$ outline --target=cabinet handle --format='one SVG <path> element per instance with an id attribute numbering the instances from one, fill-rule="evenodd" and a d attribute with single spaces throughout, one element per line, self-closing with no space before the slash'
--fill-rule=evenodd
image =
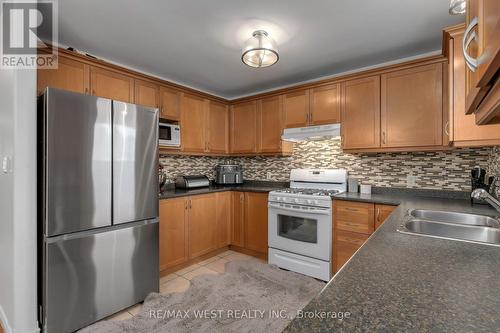
<path id="1" fill-rule="evenodd" d="M 359 210 L 355 208 L 346 207 L 345 210 L 356 212 L 360 211 Z"/>
<path id="2" fill-rule="evenodd" d="M 383 131 L 382 136 L 382 143 L 385 144 L 386 144 L 386 135 L 385 131 Z"/>
<path id="3" fill-rule="evenodd" d="M 449 126 L 450 124 L 448 120 L 445 125 L 445 129 L 444 129 L 446 136 L 450 137 L 448 136 L 450 136 L 449 133 Z"/>
<path id="4" fill-rule="evenodd" d="M 88 94 L 88 88 L 85 88 L 85 94 Z"/>
<path id="5" fill-rule="evenodd" d="M 188 207 L 188 200 L 186 200 L 185 203 L 185 208 L 187 211 Z"/>
<path id="6" fill-rule="evenodd" d="M 478 59 L 474 58 L 468 54 L 468 48 L 470 44 L 473 40 L 477 43 L 478 41 L 478 37 L 476 31 L 472 31 L 478 24 L 478 18 L 474 17 L 469 24 L 464 34 L 462 41 L 462 49 L 465 61 L 466 64 L 471 71 L 475 72 L 478 66 Z"/>
<path id="7" fill-rule="evenodd" d="M 92 89 L 92 95 L 94 95 L 95 97 L 96 93 L 95 95 L 95 91 L 96 90 Z"/>
<path id="8" fill-rule="evenodd" d="M 377 208 L 377 211 L 376 220 L 380 222 L 380 208 Z"/>

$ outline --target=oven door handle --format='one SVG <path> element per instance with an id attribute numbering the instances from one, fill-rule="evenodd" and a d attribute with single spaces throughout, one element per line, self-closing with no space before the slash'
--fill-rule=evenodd
<path id="1" fill-rule="evenodd" d="M 268 207 L 270 208 L 274 208 L 289 211 L 304 213 L 316 214 L 321 215 L 330 215 L 332 210 L 328 209 L 314 209 L 308 210 L 298 209 L 290 207 L 280 206 L 282 205 L 276 204 L 268 203 Z"/>

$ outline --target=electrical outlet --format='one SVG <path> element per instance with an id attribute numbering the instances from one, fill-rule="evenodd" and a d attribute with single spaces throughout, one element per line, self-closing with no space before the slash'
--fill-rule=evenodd
<path id="1" fill-rule="evenodd" d="M 416 184 L 417 177 L 413 175 L 407 175 L 407 187 L 413 186 L 417 185 Z"/>
<path id="2" fill-rule="evenodd" d="M 272 176 L 271 172 L 267 172 L 266 176 L 266 180 L 272 180 Z"/>

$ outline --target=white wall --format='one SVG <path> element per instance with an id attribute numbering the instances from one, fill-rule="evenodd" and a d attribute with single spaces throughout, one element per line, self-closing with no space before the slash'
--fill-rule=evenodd
<path id="1" fill-rule="evenodd" d="M 0 69 L 0 320 L 4 330 L 8 333 L 38 332 L 37 315 L 36 235 L 36 74 L 35 70 L 6 70 Z M 3 157 L 11 157 L 10 166 L 6 172 L 2 168 Z"/>

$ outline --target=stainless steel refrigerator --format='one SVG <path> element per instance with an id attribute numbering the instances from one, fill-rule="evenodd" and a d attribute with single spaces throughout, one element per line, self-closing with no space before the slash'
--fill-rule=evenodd
<path id="1" fill-rule="evenodd" d="M 141 106 L 56 89 L 48 88 L 39 101 L 39 247 L 39 297 L 41 326 L 45 332 L 71 332 L 144 300 L 150 292 L 158 292 L 159 285 L 158 240 L 158 110 Z"/>

